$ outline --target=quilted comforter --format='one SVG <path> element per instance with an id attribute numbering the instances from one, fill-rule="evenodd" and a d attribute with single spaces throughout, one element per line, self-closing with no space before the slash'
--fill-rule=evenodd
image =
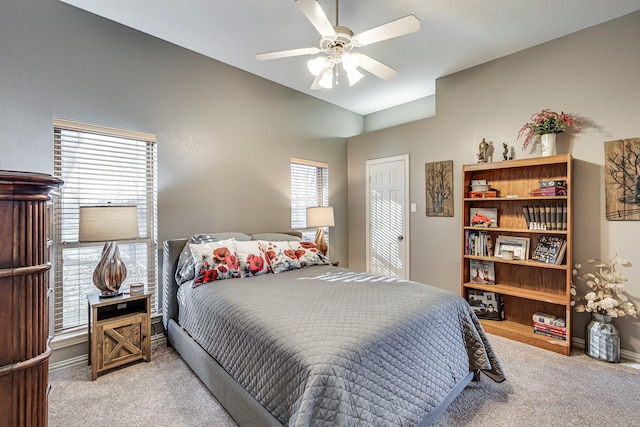
<path id="1" fill-rule="evenodd" d="M 216 281 L 194 288 L 184 283 L 178 293 L 180 324 L 219 364 L 284 425 L 295 426 L 321 425 L 330 426 L 370 425 L 375 426 L 416 426 L 429 411 L 438 406 L 458 382 L 472 370 L 480 369 L 497 382 L 504 379 L 502 368 L 476 317 L 464 299 L 452 293 L 419 283 L 386 278 L 330 266 L 315 266 L 309 268 L 247 278 Z"/>

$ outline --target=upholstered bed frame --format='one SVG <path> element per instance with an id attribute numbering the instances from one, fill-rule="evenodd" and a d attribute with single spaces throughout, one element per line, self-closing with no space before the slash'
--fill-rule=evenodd
<path id="1" fill-rule="evenodd" d="M 162 291 L 164 308 L 163 319 L 168 345 L 173 346 L 185 361 L 237 423 L 241 426 L 283 426 L 280 422 L 274 417 L 252 396 L 221 367 L 178 323 L 177 284 L 175 280 L 176 267 L 181 253 L 188 240 L 187 238 L 167 240 L 163 242 L 163 286 Z M 474 377 L 478 378 L 478 372 L 471 372 L 461 380 L 447 397 L 443 403 L 429 413 L 421 422 L 419 426 L 430 426 Z M 300 236 L 298 232 L 289 232 L 288 234 Z"/>

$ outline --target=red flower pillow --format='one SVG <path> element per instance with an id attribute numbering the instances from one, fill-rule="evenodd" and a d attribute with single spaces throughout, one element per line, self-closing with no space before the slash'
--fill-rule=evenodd
<path id="1" fill-rule="evenodd" d="M 325 265 L 329 264 L 329 261 L 323 253 L 318 248 L 314 242 L 300 241 L 290 241 L 289 244 L 290 248 L 294 251 L 300 263 L 301 267 L 306 267 L 314 265 Z"/>
<path id="2" fill-rule="evenodd" d="M 190 251 L 195 264 L 195 275 L 193 287 L 212 281 L 230 278 L 236 278 L 241 277 L 240 267 L 236 253 L 236 242 L 234 238 L 220 241 L 197 244 L 189 244 Z"/>
<path id="3" fill-rule="evenodd" d="M 259 240 L 259 243 L 265 254 L 267 260 L 273 273 L 277 273 L 300 268 L 300 264 L 294 252 L 290 247 L 288 243 L 284 241 L 274 242 Z"/>
<path id="4" fill-rule="evenodd" d="M 236 241 L 236 250 L 241 272 L 244 277 L 251 277 L 271 272 L 270 271 L 269 264 L 261 247 L 260 246 L 258 241 Z"/>

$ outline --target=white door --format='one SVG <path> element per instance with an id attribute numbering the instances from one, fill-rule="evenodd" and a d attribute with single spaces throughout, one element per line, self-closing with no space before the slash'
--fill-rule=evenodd
<path id="1" fill-rule="evenodd" d="M 394 157 L 366 161 L 367 178 L 367 271 L 374 274 L 397 277 L 403 279 L 409 279 L 409 259 L 408 204 L 409 160 L 408 154 Z"/>

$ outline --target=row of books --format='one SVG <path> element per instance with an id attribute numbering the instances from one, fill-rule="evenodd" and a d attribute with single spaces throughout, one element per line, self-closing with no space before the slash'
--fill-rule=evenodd
<path id="1" fill-rule="evenodd" d="M 493 241 L 491 236 L 488 231 L 478 230 L 480 231 L 469 230 L 465 230 L 465 254 L 479 256 L 493 256 Z"/>
<path id="2" fill-rule="evenodd" d="M 566 322 L 564 318 L 559 317 L 537 311 L 533 316 L 534 333 L 559 339 L 566 340 Z"/>
<path id="3" fill-rule="evenodd" d="M 547 230 L 567 230 L 567 208 L 566 204 L 549 204 L 545 205 L 526 205 L 521 208 L 526 221 L 528 229 Z"/>

